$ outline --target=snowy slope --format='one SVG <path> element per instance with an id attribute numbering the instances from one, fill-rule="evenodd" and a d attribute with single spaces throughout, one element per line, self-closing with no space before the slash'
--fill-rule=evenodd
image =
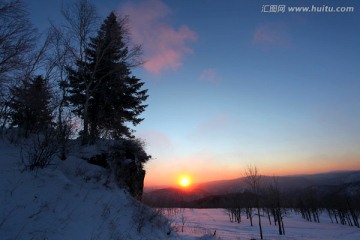
<path id="1" fill-rule="evenodd" d="M 0 141 L 0 179 L 1 183 L 0 192 L 0 240 L 19 239 L 102 239 L 179 239 L 175 232 L 171 232 L 168 236 L 169 230 L 168 220 L 136 201 L 125 191 L 116 187 L 114 183 L 108 181 L 108 174 L 105 169 L 88 163 L 72 154 L 65 162 L 55 158 L 52 165 L 47 168 L 31 172 L 27 171 L 21 172 L 22 167 L 20 161 L 20 146 L 11 145 L 4 136 Z"/>

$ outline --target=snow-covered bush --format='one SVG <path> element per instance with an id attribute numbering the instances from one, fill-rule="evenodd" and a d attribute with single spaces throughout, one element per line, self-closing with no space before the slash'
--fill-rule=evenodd
<path id="1" fill-rule="evenodd" d="M 110 153 L 114 161 L 123 161 L 127 159 L 130 159 L 136 161 L 138 165 L 142 165 L 152 158 L 151 157 L 151 156 L 146 153 L 145 148 L 145 142 L 140 139 L 139 139 L 133 138 L 135 139 L 123 139 L 118 141 L 113 145 L 112 145 L 110 149 Z"/>

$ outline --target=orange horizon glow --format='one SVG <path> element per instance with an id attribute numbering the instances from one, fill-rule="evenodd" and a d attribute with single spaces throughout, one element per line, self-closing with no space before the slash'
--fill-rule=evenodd
<path id="1" fill-rule="evenodd" d="M 178 165 L 174 168 L 174 164 L 168 161 L 160 162 L 154 161 L 149 163 L 146 173 L 144 183 L 146 187 L 157 187 L 155 188 L 170 187 L 188 189 L 195 187 L 199 184 L 213 181 L 228 180 L 240 178 L 244 176 L 244 171 L 249 164 L 255 165 L 259 169 L 259 174 L 269 176 L 286 176 L 293 175 L 316 174 L 337 171 L 341 171 L 360 170 L 360 154 L 349 154 L 334 156 L 327 155 L 319 156 L 302 156 L 292 157 L 291 155 L 277 156 L 269 156 L 262 158 L 254 159 L 250 161 L 229 161 L 226 163 L 213 159 L 206 154 L 200 154 L 195 156 L 186 158 L 181 158 L 177 159 Z M 178 183 L 181 176 L 186 176 L 190 177 L 191 183 L 189 187 L 185 188 Z"/>
<path id="2" fill-rule="evenodd" d="M 239 167 L 237 168 L 222 168 L 206 169 L 206 171 L 202 168 L 195 169 L 186 174 L 178 173 L 175 169 L 172 171 L 160 171 L 165 174 L 158 174 L 152 175 L 152 172 L 147 172 L 145 179 L 145 186 L 150 187 L 180 187 L 183 189 L 189 189 L 191 186 L 206 182 L 235 179 L 243 176 L 245 167 Z M 336 164 L 313 163 L 310 168 L 309 163 L 306 163 L 289 166 L 277 167 L 271 165 L 270 163 L 257 166 L 261 175 L 272 176 L 282 176 L 326 173 L 336 171 L 343 171 L 360 170 L 359 163 L 356 159 L 355 161 L 350 161 L 345 164 L 344 163 L 340 166 Z M 184 178 L 188 176 L 188 179 Z"/>

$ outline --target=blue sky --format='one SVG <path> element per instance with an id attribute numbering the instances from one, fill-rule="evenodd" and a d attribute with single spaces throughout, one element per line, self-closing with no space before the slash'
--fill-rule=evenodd
<path id="1" fill-rule="evenodd" d="M 180 174 L 190 174 L 194 182 L 239 177 L 248 164 L 255 164 L 263 174 L 280 174 L 309 173 L 335 170 L 360 169 L 360 4 L 356 1 L 285 1 L 285 6 L 349 6 L 355 8 L 353 13 L 261 13 L 262 5 L 277 5 L 279 1 L 229 1 L 212 0 L 196 1 L 184 0 L 162 1 L 158 0 L 126 1 L 105 0 L 95 4 L 103 18 L 112 10 L 130 15 L 130 22 L 135 42 L 143 44 L 146 63 L 143 68 L 135 69 L 133 73 L 145 81 L 150 95 L 143 123 L 136 127 L 137 136 L 144 138 L 147 143 L 147 149 L 154 158 L 147 166 L 146 185 L 173 185 Z M 61 22 L 59 11 L 60 1 L 38 1 L 29 3 L 34 24 L 38 26 L 46 25 L 47 17 Z"/>

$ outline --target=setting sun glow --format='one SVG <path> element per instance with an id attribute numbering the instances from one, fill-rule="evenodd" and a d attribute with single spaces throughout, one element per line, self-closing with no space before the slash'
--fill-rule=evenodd
<path id="1" fill-rule="evenodd" d="M 185 188 L 189 186 L 191 183 L 191 179 L 187 176 L 182 176 L 178 179 L 180 180 L 178 181 L 180 186 Z"/>

